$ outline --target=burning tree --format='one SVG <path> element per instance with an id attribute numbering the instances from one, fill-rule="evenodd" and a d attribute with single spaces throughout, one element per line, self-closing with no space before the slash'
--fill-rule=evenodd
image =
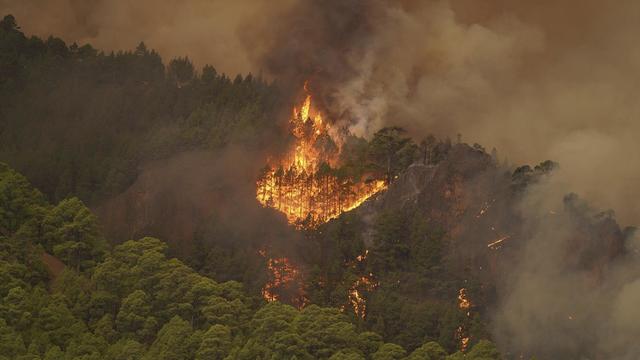
<path id="1" fill-rule="evenodd" d="M 262 205 L 276 209 L 286 215 L 289 222 L 300 227 L 314 227 L 358 206 L 371 196 L 386 188 L 387 182 L 377 179 L 365 181 L 358 181 L 348 176 L 343 175 L 335 168 L 341 147 L 331 135 L 330 127 L 319 112 L 312 107 L 312 97 L 308 92 L 300 107 L 294 107 L 292 116 L 289 123 L 294 142 L 289 152 L 283 157 L 266 166 L 262 171 L 257 182 L 256 197 Z"/>

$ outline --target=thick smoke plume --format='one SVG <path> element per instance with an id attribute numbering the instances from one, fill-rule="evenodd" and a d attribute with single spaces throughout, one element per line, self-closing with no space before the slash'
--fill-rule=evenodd
<path id="1" fill-rule="evenodd" d="M 495 340 L 513 357 L 524 355 L 526 359 L 533 355 L 540 359 L 601 359 L 624 360 L 638 359 L 640 348 L 637 340 L 640 335 L 640 315 L 636 305 L 640 299 L 640 258 L 638 237 L 631 228 L 621 230 L 610 212 L 598 212 L 574 194 L 566 195 L 567 187 L 552 177 L 530 188 L 519 206 L 519 212 L 524 220 L 519 249 L 503 260 L 498 283 L 499 301 L 492 317 Z"/>
<path id="2" fill-rule="evenodd" d="M 252 51 L 254 61 L 278 78 L 294 73 L 312 79 L 312 84 L 336 119 L 345 115 L 353 132 L 367 136 L 384 125 L 400 125 L 410 129 L 417 138 L 430 132 L 453 137 L 462 132 L 463 139 L 496 148 L 512 162 L 536 162 L 548 157 L 563 164 L 562 174 L 575 191 L 604 207 L 615 208 L 624 222 L 637 222 L 640 217 L 640 205 L 624 200 L 640 196 L 640 153 L 635 136 L 640 130 L 637 120 L 640 110 L 634 97 L 638 87 L 633 75 L 640 71 L 640 56 L 630 35 L 640 30 L 635 14 L 640 13 L 638 2 L 624 0 L 611 4 L 600 1 L 436 1 L 375 1 L 300 1 L 276 27 L 270 20 L 261 24 L 262 33 L 275 33 L 265 51 Z M 265 50 L 250 43 L 249 50 Z"/>

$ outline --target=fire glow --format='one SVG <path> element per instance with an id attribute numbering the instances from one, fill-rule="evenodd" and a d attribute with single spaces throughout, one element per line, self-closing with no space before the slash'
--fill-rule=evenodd
<path id="1" fill-rule="evenodd" d="M 367 301 L 362 292 L 370 292 L 376 289 L 380 285 L 375 279 L 373 273 L 368 273 L 370 274 L 359 277 L 348 290 L 348 301 L 356 316 L 365 319 L 367 311 Z M 350 266 L 355 269 L 366 260 L 370 250 L 366 250 L 363 254 L 358 255 L 355 260 Z M 342 307 L 343 312 L 347 307 Z"/>
<path id="2" fill-rule="evenodd" d="M 280 296 L 279 292 L 288 288 L 294 288 L 295 296 L 293 299 L 293 303 L 300 308 L 306 304 L 306 299 L 304 295 L 304 291 L 300 288 L 295 286 L 299 284 L 301 274 L 297 267 L 294 266 L 288 258 L 283 257 L 279 258 L 267 258 L 267 268 L 270 279 L 264 286 L 261 292 L 263 297 L 266 301 L 271 302 L 280 300 Z M 266 258 L 267 256 L 265 251 L 261 249 L 260 255 Z"/>
<path id="3" fill-rule="evenodd" d="M 352 286 L 349 290 L 349 302 L 351 305 L 355 314 L 359 317 L 363 319 L 366 317 L 366 306 L 367 308 L 366 300 L 363 296 L 361 292 L 363 289 L 367 291 L 371 291 L 375 289 L 379 284 L 373 280 L 373 274 L 369 274 L 369 276 L 364 276 L 358 279 Z"/>
<path id="4" fill-rule="evenodd" d="M 287 155 L 264 168 L 257 182 L 256 198 L 263 206 L 273 208 L 285 214 L 289 223 L 299 227 L 311 228 L 337 217 L 342 213 L 356 208 L 369 198 L 387 187 L 386 183 L 381 180 L 358 182 L 348 178 L 340 177 L 332 167 L 335 163 L 340 151 L 340 146 L 330 134 L 330 126 L 312 105 L 312 98 L 305 83 L 305 98 L 300 107 L 294 107 L 289 123 L 291 132 L 295 141 Z"/>
<path id="5" fill-rule="evenodd" d="M 466 313 L 466 317 L 469 319 L 471 315 L 470 310 L 472 305 L 470 301 L 467 296 L 467 292 L 466 288 L 460 288 L 458 295 L 458 308 L 462 311 Z M 466 328 L 465 324 L 459 326 L 456 330 L 456 336 L 460 343 L 460 350 L 464 352 L 468 348 L 470 337 L 468 333 L 468 329 Z"/>

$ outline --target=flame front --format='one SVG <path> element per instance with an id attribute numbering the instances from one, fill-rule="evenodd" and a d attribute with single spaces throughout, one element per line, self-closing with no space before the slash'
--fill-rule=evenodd
<path id="1" fill-rule="evenodd" d="M 329 133 L 330 128 L 320 113 L 313 108 L 311 95 L 307 93 L 300 107 L 294 107 L 290 125 L 291 133 L 295 139 L 293 146 L 287 155 L 264 168 L 257 182 L 257 199 L 263 206 L 273 208 L 285 214 L 289 223 L 299 226 L 305 221 L 305 227 L 312 227 L 337 217 L 342 213 L 356 208 L 373 195 L 386 188 L 386 184 L 382 179 L 364 182 L 357 182 L 352 179 L 339 176 L 333 167 L 339 154 L 339 146 Z"/>

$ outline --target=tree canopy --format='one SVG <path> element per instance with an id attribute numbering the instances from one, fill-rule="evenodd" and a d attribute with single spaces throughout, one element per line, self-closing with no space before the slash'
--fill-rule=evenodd
<path id="1" fill-rule="evenodd" d="M 343 311 L 337 308 L 309 305 L 301 309 L 276 302 L 266 303 L 261 299 L 246 293 L 238 282 L 219 282 L 199 274 L 179 260 L 167 257 L 167 246 L 162 241 L 149 237 L 125 242 L 110 249 L 101 239 L 100 231 L 91 212 L 77 199 L 65 199 L 56 206 L 49 205 L 25 179 L 1 163 L 0 184 L 12 200 L 1 204 L 0 223 L 4 224 L 0 261 L 0 356 L 9 359 L 394 359 L 407 359 L 407 351 L 401 346 L 384 342 L 382 337 L 374 333 L 361 331 Z M 499 355 L 491 343 L 481 341 L 464 357 L 472 359 L 498 359 Z M 408 358 L 441 358 L 445 352 L 436 343 L 427 343 L 410 354 Z M 49 264 L 44 264 L 42 255 L 52 251 L 64 263 L 64 269 L 55 273 Z"/>

